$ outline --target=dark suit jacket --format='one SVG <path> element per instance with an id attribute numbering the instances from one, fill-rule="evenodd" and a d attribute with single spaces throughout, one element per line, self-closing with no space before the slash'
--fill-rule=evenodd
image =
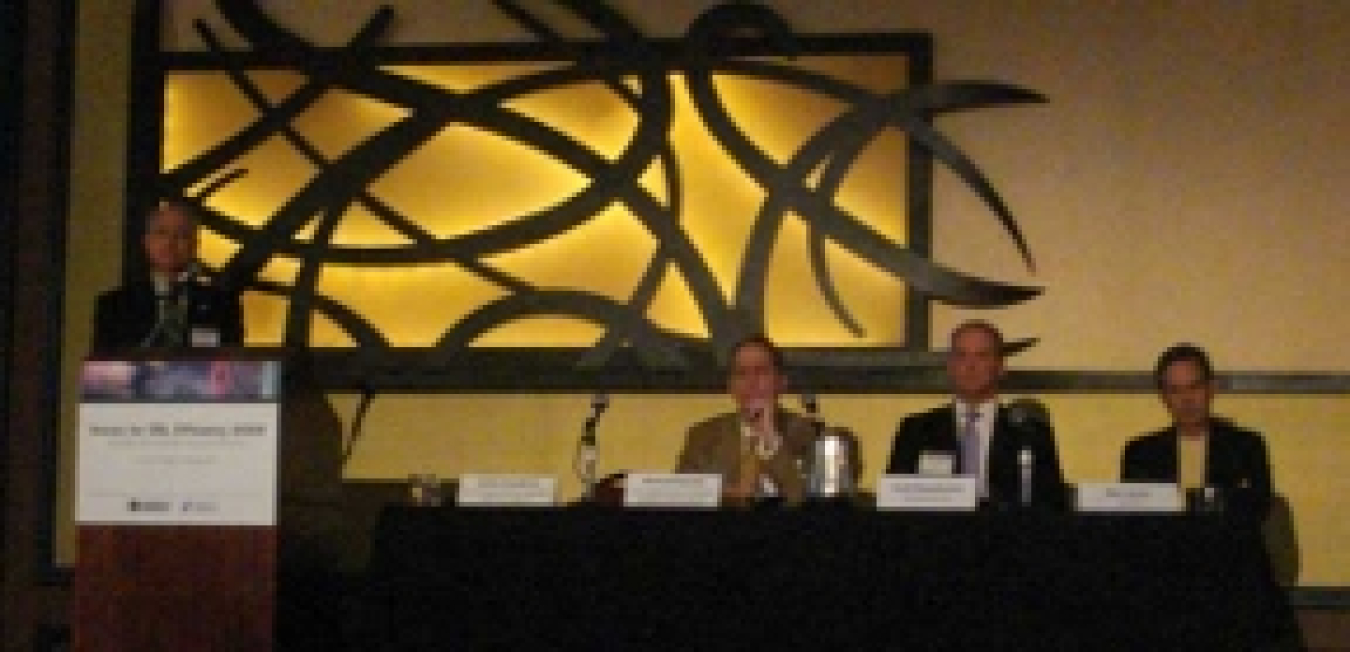
<path id="1" fill-rule="evenodd" d="M 1019 504 L 1020 482 L 1018 464 L 1019 451 L 1025 447 L 1032 452 L 1032 500 L 1035 505 L 1059 509 L 1066 505 L 1066 491 L 1052 428 L 1048 425 L 1015 426 L 1008 417 L 1006 408 L 999 407 L 989 447 L 987 464 L 988 484 L 988 504 L 995 506 L 1010 506 Z M 949 453 L 959 469 L 961 464 L 954 405 L 947 405 L 907 417 L 900 423 L 895 436 L 886 472 L 890 474 L 916 474 L 921 453 Z"/>
<path id="2" fill-rule="evenodd" d="M 1259 433 L 1239 427 L 1224 419 L 1212 419 L 1205 468 L 1205 484 L 1221 490 L 1229 512 L 1263 521 L 1268 512 L 1271 498 L 1271 486 L 1266 445 Z M 1178 478 L 1177 435 L 1173 427 L 1137 437 L 1126 445 L 1121 458 L 1121 477 L 1123 481 L 1177 482 Z"/>
<path id="3" fill-rule="evenodd" d="M 157 323 L 157 300 L 152 282 L 146 279 L 105 292 L 98 297 L 94 318 L 93 351 L 104 351 L 140 347 Z M 240 346 L 243 339 L 242 311 L 238 294 L 198 283 L 190 288 L 191 305 L 189 318 L 192 324 L 214 327 L 219 334 L 221 346 Z"/>

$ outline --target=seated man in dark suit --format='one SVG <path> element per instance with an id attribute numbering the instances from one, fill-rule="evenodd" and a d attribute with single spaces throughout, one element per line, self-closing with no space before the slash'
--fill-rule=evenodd
<path id="1" fill-rule="evenodd" d="M 769 339 L 759 334 L 736 343 L 731 353 L 727 384 L 737 410 L 710 418 L 692 426 L 687 433 L 676 471 L 683 473 L 716 473 L 722 475 L 724 496 L 732 503 L 753 502 L 761 498 L 776 497 L 791 505 L 803 501 L 806 491 L 804 473 L 817 431 L 814 421 L 780 408 L 777 399 L 787 386 L 781 353 Z"/>
<path id="2" fill-rule="evenodd" d="M 896 432 L 886 472 L 890 474 L 938 473 L 971 475 L 978 479 L 981 503 L 988 506 L 1013 506 L 1022 503 L 1023 463 L 1030 469 L 1030 501 L 1035 505 L 1061 509 L 1065 503 L 1065 488 L 1052 429 L 1048 423 L 1033 419 L 1015 422 L 1007 409 L 999 404 L 999 387 L 1004 369 L 1004 345 L 1000 331 L 985 321 L 967 321 L 952 330 L 946 368 L 953 399 L 949 404 L 904 418 Z"/>
<path id="3" fill-rule="evenodd" d="M 210 285 L 201 277 L 197 261 L 198 224 L 189 206 L 177 203 L 163 203 L 147 217 L 142 242 L 149 274 L 99 296 L 95 311 L 93 348 L 97 351 L 139 347 L 234 346 L 243 344 L 242 312 L 238 295 Z"/>
<path id="4" fill-rule="evenodd" d="M 1212 415 L 1211 407 L 1215 392 L 1213 369 L 1208 355 L 1200 348 L 1188 343 L 1170 347 L 1160 357 L 1154 371 L 1155 383 L 1174 423 L 1171 427 L 1133 439 L 1126 445 L 1121 460 L 1121 476 L 1124 481 L 1174 482 L 1189 490 L 1211 487 L 1220 492 L 1219 498 L 1233 514 L 1254 519 L 1258 523 L 1266 518 L 1271 498 L 1271 485 L 1265 443 L 1259 434 Z"/>

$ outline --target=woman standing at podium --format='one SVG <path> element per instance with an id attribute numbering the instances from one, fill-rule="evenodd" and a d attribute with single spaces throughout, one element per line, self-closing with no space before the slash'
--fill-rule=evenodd
<path id="1" fill-rule="evenodd" d="M 239 346 L 243 339 L 242 311 L 238 294 L 213 286 L 202 276 L 198 260 L 198 223 L 190 207 L 182 203 L 164 202 L 147 216 L 142 237 L 142 245 L 148 269 L 144 276 L 100 295 L 95 310 L 93 349 L 99 351 L 142 347 Z"/>

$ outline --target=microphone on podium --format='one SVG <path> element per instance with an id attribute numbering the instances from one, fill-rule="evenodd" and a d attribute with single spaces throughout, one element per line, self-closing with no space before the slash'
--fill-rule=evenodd
<path id="1" fill-rule="evenodd" d="M 155 294 L 157 314 L 155 324 L 141 343 L 141 347 L 163 347 L 176 348 L 184 346 L 187 342 L 187 333 L 191 317 L 193 294 L 190 289 L 199 266 L 194 260 L 171 282 L 166 285 L 156 283 Z"/>

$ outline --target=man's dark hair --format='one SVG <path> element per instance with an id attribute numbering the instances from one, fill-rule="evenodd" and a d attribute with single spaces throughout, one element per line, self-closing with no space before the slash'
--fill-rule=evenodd
<path id="1" fill-rule="evenodd" d="M 1212 381 L 1214 376 L 1212 364 L 1207 353 L 1201 347 L 1188 343 L 1175 344 L 1163 352 L 1158 359 L 1154 369 L 1154 377 L 1155 385 L 1160 391 L 1163 386 L 1163 376 L 1167 369 L 1172 365 L 1179 362 L 1188 361 L 1195 363 L 1203 373 L 1206 381 Z"/>
<path id="2" fill-rule="evenodd" d="M 174 210 L 180 213 L 190 221 L 194 227 L 200 227 L 201 219 L 196 207 L 184 201 L 175 199 L 167 199 L 160 202 L 145 214 L 141 222 L 142 233 L 148 233 L 151 227 L 162 212 L 169 210 Z"/>
<path id="3" fill-rule="evenodd" d="M 782 352 L 774 342 L 766 335 L 762 333 L 747 335 L 736 342 L 732 347 L 728 355 L 728 367 L 740 350 L 748 346 L 759 346 L 768 352 L 776 370 L 782 372 L 785 368 L 785 362 Z"/>
<path id="4" fill-rule="evenodd" d="M 997 350 L 1001 356 L 1005 352 L 1004 340 L 1001 331 L 990 322 L 982 320 L 967 320 L 956 326 L 951 332 L 949 338 L 949 342 L 954 341 L 959 334 L 966 331 L 981 331 L 992 337 L 995 342 Z"/>

